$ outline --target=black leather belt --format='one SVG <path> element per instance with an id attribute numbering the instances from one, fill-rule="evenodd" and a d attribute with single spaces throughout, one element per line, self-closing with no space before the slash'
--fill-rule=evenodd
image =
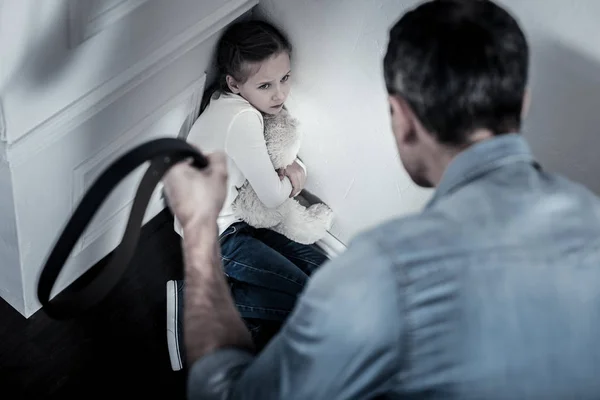
<path id="1" fill-rule="evenodd" d="M 94 183 L 84 196 L 66 225 L 49 255 L 39 278 L 37 293 L 39 301 L 47 314 L 53 319 L 66 319 L 74 317 L 91 307 L 107 296 L 117 283 L 127 268 L 134 254 L 136 249 L 145 212 L 151 197 L 156 187 L 166 173 L 174 164 L 191 158 L 195 167 L 202 169 L 208 165 L 207 159 L 196 149 L 182 139 L 162 138 L 138 146 L 116 160 Z M 64 293 L 50 300 L 51 292 L 62 268 L 80 237 L 102 204 L 117 185 L 132 172 L 149 160 L 150 165 L 139 184 L 122 240 L 113 253 L 109 262 L 90 283 L 66 297 Z"/>

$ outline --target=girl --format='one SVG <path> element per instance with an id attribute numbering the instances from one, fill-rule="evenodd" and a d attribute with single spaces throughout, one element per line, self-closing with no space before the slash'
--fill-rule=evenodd
<path id="1" fill-rule="evenodd" d="M 282 33 L 266 22 L 248 21 L 231 25 L 220 39 L 217 51 L 217 60 L 219 76 L 216 87 L 204 95 L 200 118 L 194 123 L 187 140 L 196 145 L 204 152 L 223 151 L 227 155 L 228 171 L 228 195 L 218 220 L 219 235 L 224 271 L 230 283 L 233 298 L 255 341 L 258 351 L 274 335 L 293 308 L 310 275 L 326 260 L 326 256 L 315 247 L 298 244 L 271 230 L 254 228 L 236 218 L 231 207 L 239 189 L 247 179 L 263 203 L 270 208 L 277 207 L 290 197 L 295 196 L 303 189 L 306 177 L 306 169 L 298 159 L 284 171 L 275 170 L 268 154 L 264 138 L 263 115 L 280 113 L 290 92 L 291 78 L 290 58 L 292 47 Z M 182 369 L 182 359 L 178 350 L 183 342 L 180 325 L 183 300 L 183 281 L 169 281 L 167 285 L 167 325 L 169 349 L 173 370 Z M 176 220 L 175 229 L 181 236 L 181 229 Z"/>

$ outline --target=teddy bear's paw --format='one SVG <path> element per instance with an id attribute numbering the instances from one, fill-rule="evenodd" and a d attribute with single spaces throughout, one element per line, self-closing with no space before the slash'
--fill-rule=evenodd
<path id="1" fill-rule="evenodd" d="M 333 214 L 330 208 L 323 204 L 315 204 L 308 208 L 305 208 L 295 201 L 293 206 L 289 213 L 285 215 L 284 220 L 273 229 L 296 242 L 303 244 L 313 244 L 327 235 L 328 230 L 331 226 L 333 218 Z"/>
<path id="2" fill-rule="evenodd" d="M 325 230 L 329 230 L 332 226 L 334 215 L 333 210 L 325 204 L 321 203 L 316 203 L 318 204 L 314 204 L 307 208 L 307 212 L 311 215 L 312 219 L 323 226 Z"/>

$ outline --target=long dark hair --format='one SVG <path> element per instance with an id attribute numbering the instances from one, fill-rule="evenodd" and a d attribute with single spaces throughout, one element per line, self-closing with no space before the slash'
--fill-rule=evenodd
<path id="1" fill-rule="evenodd" d="M 238 83 L 244 83 L 250 77 L 251 71 L 248 67 L 248 63 L 255 63 L 264 61 L 284 51 L 291 55 L 292 49 L 291 44 L 284 34 L 271 24 L 264 21 L 250 20 L 235 23 L 229 26 L 219 40 L 216 53 L 216 60 L 218 72 L 218 77 L 208 88 L 204 93 L 200 109 L 200 114 L 205 110 L 214 95 L 220 93 L 230 93 L 227 83 L 226 78 L 230 74 Z"/>

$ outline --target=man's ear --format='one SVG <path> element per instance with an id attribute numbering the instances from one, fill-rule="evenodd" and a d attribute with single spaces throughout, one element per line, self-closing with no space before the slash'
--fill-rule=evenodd
<path id="1" fill-rule="evenodd" d="M 522 105 L 521 119 L 524 120 L 528 115 L 531 103 L 531 91 L 529 87 L 528 86 L 525 90 Z"/>
<path id="2" fill-rule="evenodd" d="M 404 99 L 396 95 L 389 95 L 388 98 L 390 109 L 393 131 L 397 142 L 401 143 L 409 141 L 413 141 L 417 138 L 414 137 L 416 133 L 413 126 L 412 113 L 409 106 Z"/>
<path id="3" fill-rule="evenodd" d="M 235 79 L 231 75 L 227 75 L 226 77 L 226 81 L 229 88 L 234 94 L 239 94 L 240 92 L 239 85 Z"/>
<path id="4" fill-rule="evenodd" d="M 390 109 L 390 114 L 393 118 L 397 113 L 401 111 L 400 99 L 393 95 L 389 95 L 388 98 Z"/>

